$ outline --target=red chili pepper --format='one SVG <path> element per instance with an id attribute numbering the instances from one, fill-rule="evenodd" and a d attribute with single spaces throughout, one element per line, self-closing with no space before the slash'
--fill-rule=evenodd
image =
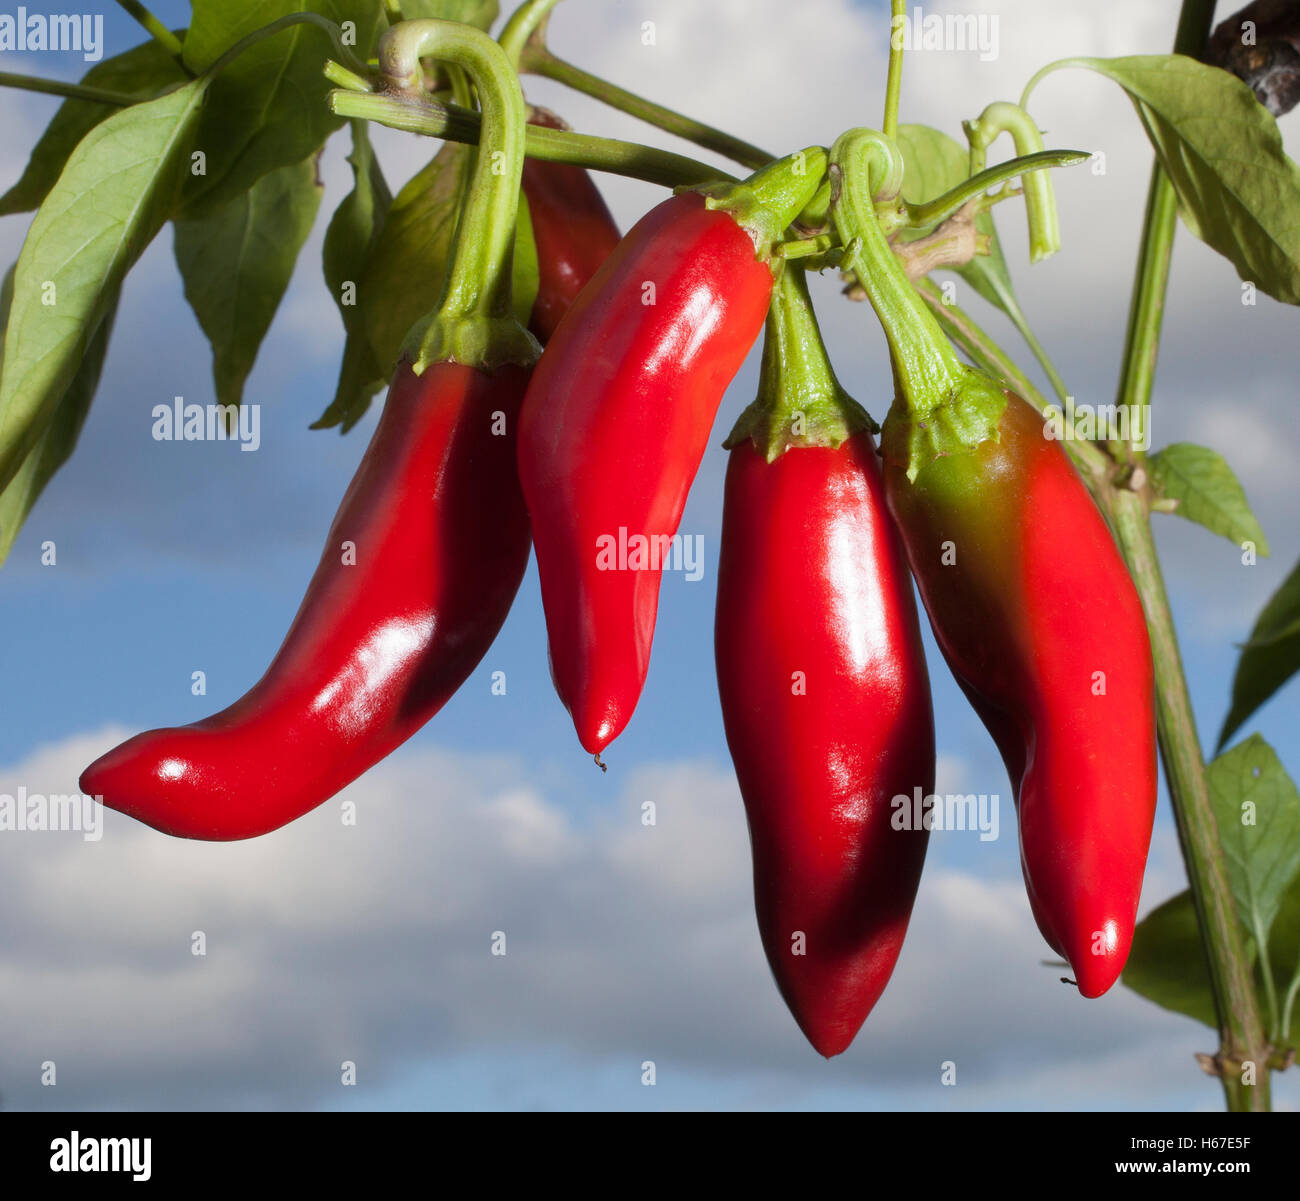
<path id="1" fill-rule="evenodd" d="M 1069 961 L 1083 996 L 1098 997 L 1117 980 L 1129 952 L 1153 822 L 1157 788 L 1152 657 L 1141 603 L 1107 526 L 1058 441 L 1045 437 L 1043 419 L 1023 400 L 1009 392 L 996 436 L 966 452 L 935 457 L 908 482 L 904 433 L 894 445 L 886 421 L 886 493 L 940 647 L 958 681 L 999 746 L 1018 800 L 1022 866 L 1034 916 L 1047 942 Z"/>
<path id="2" fill-rule="evenodd" d="M 755 247 L 778 235 L 801 209 L 821 175 L 811 169 L 792 200 L 787 193 L 772 205 L 778 216 L 750 215 L 743 226 L 715 197 L 712 208 L 698 192 L 683 193 L 658 205 L 633 228 L 568 311 L 536 368 L 521 418 L 518 467 L 534 531 L 554 682 L 585 748 L 596 755 L 623 730 L 638 700 L 648 668 L 664 556 L 668 553 L 722 396 L 761 329 L 772 287 L 772 272 Z M 717 191 L 752 198 L 791 187 L 788 166 L 784 174 L 769 168 L 745 185 Z"/>
<path id="3" fill-rule="evenodd" d="M 285 641 L 262 679 L 230 708 L 189 726 L 149 731 L 132 738 L 93 763 L 80 777 L 83 792 L 170 835 L 217 840 L 249 838 L 274 830 L 319 805 L 405 741 L 436 713 L 480 662 L 506 617 L 527 564 L 530 532 L 515 469 L 515 422 L 529 373 L 522 367 L 503 367 L 494 375 L 453 363 L 436 363 L 418 378 L 404 361 L 398 368 L 379 424 L 330 529 L 320 563 Z"/>
<path id="4" fill-rule="evenodd" d="M 726 481 L 715 629 L 717 673 L 727 739 L 747 811 L 753 857 L 756 910 L 763 944 L 782 995 L 811 1044 L 827 1058 L 846 1050 L 888 982 L 903 943 L 926 852 L 928 828 L 912 823 L 916 792 L 928 797 L 934 786 L 935 738 L 927 672 L 908 566 L 888 512 L 868 416 L 839 387 L 820 339 L 801 271 L 787 266 L 771 308 L 759 396 L 733 432 Z"/>
<path id="5" fill-rule="evenodd" d="M 527 200 L 538 260 L 538 290 L 528 326 L 544 344 L 550 339 L 566 311 L 620 241 L 620 232 L 601 194 L 588 172 L 578 167 L 529 158 L 523 168 L 522 185 Z M 568 129 L 566 123 L 548 110 L 533 107 L 529 123 L 554 129 Z"/>

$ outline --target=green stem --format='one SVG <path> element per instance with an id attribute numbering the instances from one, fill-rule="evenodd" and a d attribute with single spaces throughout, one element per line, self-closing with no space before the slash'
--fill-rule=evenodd
<path id="1" fill-rule="evenodd" d="M 917 282 L 916 287 L 950 337 L 986 372 L 1002 379 L 1041 413 L 1049 415 L 1052 407 L 1050 402 L 1000 345 L 967 313 L 957 305 L 944 303 L 940 289 L 927 278 Z M 1097 494 L 1109 477 L 1111 463 L 1104 451 L 1086 438 L 1068 437 L 1062 441 L 1092 491 Z"/>
<path id="2" fill-rule="evenodd" d="M 7 87 L 107 105 L 115 107 L 127 107 L 138 102 L 139 98 L 99 88 L 7 72 L 0 72 L 0 87 Z"/>
<path id="3" fill-rule="evenodd" d="M 140 24 L 171 55 L 178 60 L 182 59 L 183 49 L 180 41 L 173 32 L 137 0 L 118 0 L 118 4 Z"/>
<path id="4" fill-rule="evenodd" d="M 531 125 L 525 131 L 525 154 L 544 161 L 559 162 L 653 183 L 669 188 L 688 187 L 712 181 L 732 179 L 726 173 L 698 161 L 652 147 Z M 365 119 L 403 131 L 469 144 L 478 143 L 481 126 L 479 114 L 424 98 L 395 95 L 365 94 L 339 89 L 329 94 L 329 106 L 336 115 L 352 119 Z"/>
<path id="5" fill-rule="evenodd" d="M 349 70 L 340 64 L 329 59 L 325 65 L 323 73 L 327 79 L 338 87 L 358 93 L 369 93 L 372 85 L 368 79 Z"/>
<path id="6" fill-rule="evenodd" d="M 1220 1034 L 1219 1062 L 1226 1064 L 1222 1080 L 1229 1109 L 1267 1110 L 1269 1106 L 1268 1045 L 1245 943 L 1228 880 L 1221 839 L 1210 798 L 1203 756 L 1173 622 L 1150 527 L 1149 507 L 1139 494 L 1124 490 L 1114 496 L 1119 541 L 1146 610 L 1156 668 L 1158 734 L 1172 805 L 1209 971 Z M 1117 402 L 1146 408 L 1151 400 L 1176 219 L 1176 197 L 1158 162 L 1153 169 Z M 1183 0 L 1174 52 L 1200 58 L 1213 23 L 1214 0 Z M 1244 1060 L 1257 1064 L 1256 1086 L 1244 1087 L 1235 1066 Z M 1137 445 L 1115 446 L 1133 462 L 1142 456 Z M 1030 81 L 1029 90 L 1045 72 Z"/>
<path id="7" fill-rule="evenodd" d="M 388 87 L 422 95 L 422 57 L 435 57 L 464 73 L 473 85 L 482 110 L 481 133 L 470 183 L 463 202 L 439 305 L 427 328 L 414 331 L 408 346 L 419 345 L 412 362 L 417 374 L 430 364 L 447 360 L 491 368 L 510 363 L 532 365 L 540 349 L 514 318 L 511 301 L 512 261 L 518 198 L 524 158 L 526 107 L 518 81 L 503 50 L 489 36 L 468 25 L 441 20 L 419 20 L 397 24 L 382 37 L 378 50 L 379 65 Z"/>
<path id="8" fill-rule="evenodd" d="M 903 161 L 894 143 L 873 130 L 854 130 L 842 135 L 831 150 L 832 172 L 838 170 L 842 186 L 832 211 L 845 251 L 843 267 L 855 272 L 885 330 L 903 402 L 915 416 L 926 417 L 959 387 L 964 371 L 938 324 L 902 270 L 878 222 L 873 201 L 898 191 L 902 179 Z"/>
<path id="9" fill-rule="evenodd" d="M 561 0 L 525 0 L 509 19 L 498 40 L 516 74 L 522 74 L 521 64 L 525 48 L 533 38 L 542 39 L 550 14 Z"/>
<path id="10" fill-rule="evenodd" d="M 907 0 L 891 0 L 890 51 L 888 63 L 886 94 L 882 131 L 887 138 L 896 139 L 901 88 L 905 25 L 907 20 Z"/>
<path id="11" fill-rule="evenodd" d="M 1291 981 L 1286 994 L 1281 1016 L 1279 1037 L 1283 1044 L 1289 1041 L 1294 1008 L 1297 997 L 1300 993 L 1300 970 L 1297 970 Z"/>
<path id="12" fill-rule="evenodd" d="M 1032 156 L 1043 151 L 1044 147 L 1040 130 L 1024 108 L 1007 102 L 994 102 L 987 106 L 979 118 L 964 123 L 971 148 L 971 168 L 982 167 L 989 147 L 1003 132 L 1011 133 L 1017 157 Z M 1029 230 L 1031 262 L 1037 262 L 1055 253 L 1060 247 L 1059 221 L 1050 176 L 1044 173 L 1025 176 L 1023 183 Z"/>
<path id="13" fill-rule="evenodd" d="M 525 71 L 551 79 L 581 93 L 592 97 L 619 111 L 625 112 L 670 134 L 675 135 L 751 169 L 757 169 L 773 161 L 773 155 L 734 136 L 636 95 L 558 58 L 547 49 L 534 42 L 527 47 L 522 58 Z"/>

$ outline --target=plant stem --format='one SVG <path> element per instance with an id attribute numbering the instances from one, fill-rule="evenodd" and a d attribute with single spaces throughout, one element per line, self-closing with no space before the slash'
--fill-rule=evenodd
<path id="1" fill-rule="evenodd" d="M 890 48 L 888 67 L 886 94 L 882 131 L 889 138 L 896 139 L 897 133 L 899 104 L 901 91 L 902 68 L 904 49 L 904 28 L 907 18 L 907 0 L 891 0 Z"/>
<path id="2" fill-rule="evenodd" d="M 751 169 L 758 169 L 773 161 L 773 155 L 736 137 L 645 99 L 559 59 L 543 46 L 532 43 L 524 50 L 522 66 L 526 71 L 551 79 L 619 110 Z"/>
<path id="3" fill-rule="evenodd" d="M 674 188 L 733 178 L 726 173 L 689 158 L 643 145 L 530 125 L 526 128 L 525 152 L 529 157 L 583 167 Z M 367 119 L 403 131 L 470 144 L 478 143 L 481 124 L 479 114 L 426 99 L 338 90 L 329 94 L 331 110 L 342 117 Z"/>
<path id="4" fill-rule="evenodd" d="M 1120 547 L 1129 566 L 1146 613 L 1151 636 L 1157 687 L 1157 723 L 1160 749 L 1210 977 L 1220 1035 L 1219 1063 L 1228 1109 L 1260 1111 L 1269 1109 L 1268 1047 L 1242 931 L 1228 881 L 1221 840 L 1211 802 L 1201 747 L 1171 612 L 1151 530 L 1149 503 L 1141 490 L 1117 489 L 1108 497 Z M 1146 409 L 1151 398 L 1176 217 L 1174 189 L 1157 163 L 1153 170 L 1117 401 Z M 1174 52 L 1200 57 L 1213 22 L 1214 0 L 1183 0 Z M 1245 1061 L 1256 1065 L 1256 1085 L 1242 1085 L 1239 1066 Z M 1114 448 L 1132 463 L 1143 454 L 1135 444 L 1118 444 Z"/>
<path id="5" fill-rule="evenodd" d="M 183 50 L 181 42 L 170 29 L 137 0 L 117 0 L 118 4 L 149 33 L 170 54 L 178 60 L 182 59 Z"/>
<path id="6" fill-rule="evenodd" d="M 542 41 L 550 15 L 560 0 L 525 0 L 509 19 L 498 38 L 499 43 L 517 74 L 521 74 L 521 63 L 524 50 L 531 40 Z"/>
<path id="7" fill-rule="evenodd" d="M 81 100 L 117 107 L 127 107 L 136 103 L 139 98 L 120 93 L 83 85 L 0 71 L 0 87 L 9 87 L 39 93 L 60 96 L 68 99 Z"/>

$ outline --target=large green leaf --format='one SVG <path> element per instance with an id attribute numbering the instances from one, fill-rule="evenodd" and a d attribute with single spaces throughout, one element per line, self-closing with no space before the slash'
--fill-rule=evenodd
<path id="1" fill-rule="evenodd" d="M 259 349 L 288 286 L 301 249 L 315 220 L 323 190 L 312 159 L 270 172 L 257 181 L 247 192 L 201 216 L 176 219 L 174 252 L 184 282 L 185 294 L 213 348 L 216 395 L 220 405 L 238 404 Z"/>
<path id="2" fill-rule="evenodd" d="M 969 176 L 969 151 L 949 136 L 928 126 L 904 124 L 899 126 L 897 142 L 906 162 L 902 196 L 908 203 L 919 204 L 937 198 L 965 181 Z M 976 231 L 988 237 L 991 251 L 954 270 L 985 300 L 1011 315 L 1019 314 L 1019 308 L 991 212 L 987 210 L 976 219 Z"/>
<path id="3" fill-rule="evenodd" d="M 1176 54 L 1067 60 L 1067 65 L 1085 66 L 1117 82 L 1130 96 L 1161 163 L 1176 190 L 1181 214 L 1190 231 L 1233 263 L 1242 279 L 1286 303 L 1300 303 L 1300 168 L 1285 153 L 1276 121 L 1244 82 L 1225 71 Z"/>
<path id="4" fill-rule="evenodd" d="M 64 168 L 73 150 L 89 131 L 117 110 L 110 106 L 71 98 L 61 105 L 33 150 L 23 175 L 0 200 L 0 216 L 33 210 L 41 204 Z M 156 41 L 149 40 L 121 54 L 98 63 L 89 70 L 82 80 L 83 84 L 141 99 L 153 98 L 167 88 L 186 82 L 190 77 L 177 61 Z"/>
<path id="5" fill-rule="evenodd" d="M 1136 927 L 1129 957 L 1121 979 L 1126 986 L 1160 1006 L 1185 1015 L 1214 1028 L 1217 1023 L 1208 968 L 1199 934 L 1193 900 L 1189 891 L 1184 891 L 1150 912 Z"/>
<path id="6" fill-rule="evenodd" d="M 1150 462 L 1152 482 L 1160 495 L 1179 501 L 1175 513 L 1239 544 L 1248 541 L 1255 543 L 1260 555 L 1267 556 L 1269 552 L 1267 540 L 1250 507 L 1241 484 L 1224 458 L 1212 449 L 1189 443 L 1175 443 L 1163 448 Z"/>
<path id="7" fill-rule="evenodd" d="M 193 176 L 186 190 L 186 204 L 206 209 L 233 199 L 270 171 L 301 162 L 319 150 L 331 132 L 343 124 L 327 107 L 326 96 L 333 85 L 322 74 L 325 61 L 337 54 L 329 35 L 313 24 L 294 25 L 251 46 L 224 67 L 213 84 L 195 146 L 204 154 L 205 174 Z M 369 52 L 384 17 L 384 0 L 319 0 L 309 4 L 296 0 L 194 0 L 192 22 L 184 43 L 185 64 L 196 72 L 205 70 L 242 39 L 283 16 L 311 10 L 340 25 L 350 21 L 355 28 L 355 53 L 363 59 Z"/>
<path id="8" fill-rule="evenodd" d="M 1300 870 L 1300 795 L 1270 745 L 1257 734 L 1215 758 L 1207 767 L 1207 776 L 1230 883 L 1242 925 L 1252 933 L 1258 946 L 1265 946 L 1283 894 Z"/>
<path id="9" fill-rule="evenodd" d="M 329 428 L 339 424 L 346 434 L 367 410 L 372 398 L 383 386 L 386 378 L 371 346 L 357 287 L 386 219 L 393 200 L 372 149 L 365 121 L 352 124 L 353 151 L 348 160 L 353 169 L 354 188 L 335 211 L 324 239 L 323 268 L 328 287 L 339 307 L 347 336 L 334 400 L 312 428 Z"/>
<path id="10" fill-rule="evenodd" d="M 403 19 L 431 18 L 452 20 L 473 25 L 485 31 L 489 29 L 499 14 L 499 0 L 399 0 Z"/>
<path id="11" fill-rule="evenodd" d="M 115 113 L 92 130 L 80 143 L 31 224 L 16 267 L 12 309 L 5 329 L 6 355 L 0 375 L 0 490 L 8 485 L 40 439 L 77 372 L 129 269 L 173 212 L 207 83 L 201 78 L 163 96 Z"/>
<path id="12" fill-rule="evenodd" d="M 1299 562 L 1262 610 L 1240 657 L 1233 683 L 1231 706 L 1219 738 L 1219 747 L 1223 746 L 1251 715 L 1300 669 L 1300 564 Z"/>
<path id="13" fill-rule="evenodd" d="M 48 481 L 71 455 L 98 385 L 115 317 L 118 300 L 114 297 L 89 346 L 86 356 L 55 411 L 54 416 L 8 486 L 0 494 L 0 564 L 6 560 L 27 517 Z M 7 318 L 12 292 L 12 268 L 0 290 L 0 325 Z M 3 343 L 0 343 L 0 365 L 3 361 Z"/>

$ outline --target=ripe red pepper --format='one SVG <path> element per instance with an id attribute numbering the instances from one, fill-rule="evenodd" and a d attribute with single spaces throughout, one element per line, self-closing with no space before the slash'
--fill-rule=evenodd
<path id="1" fill-rule="evenodd" d="M 80 777 L 83 792 L 170 835 L 215 840 L 250 838 L 273 830 L 319 805 L 405 741 L 436 713 L 480 662 L 506 617 L 527 565 L 530 532 L 515 469 L 515 423 L 529 373 L 522 367 L 504 367 L 494 374 L 458 364 L 436 363 L 418 378 L 404 361 L 397 369 L 380 422 L 334 520 L 315 574 L 284 642 L 261 681 L 230 707 L 190 726 L 153 730 L 133 737 L 92 764 Z"/>
<path id="2" fill-rule="evenodd" d="M 810 1043 L 827 1058 L 845 1051 L 885 988 L 899 954 L 921 874 L 929 832 L 895 816 L 910 809 L 915 789 L 929 796 L 935 781 L 935 739 L 927 670 L 908 568 L 888 511 L 868 417 L 839 389 L 821 343 L 800 271 L 787 266 L 769 320 L 760 397 L 733 433 L 726 481 L 715 629 L 717 675 L 727 738 L 749 820 L 757 918 L 763 945 L 783 997 Z M 787 435 L 796 408 L 807 433 L 797 440 Z"/>
<path id="3" fill-rule="evenodd" d="M 886 422 L 885 479 L 889 507 L 898 523 L 937 641 L 954 674 L 999 747 L 1017 797 L 1023 870 L 1033 913 L 1047 942 L 1069 961 L 1083 996 L 1098 997 L 1117 980 L 1129 952 L 1153 822 L 1157 787 L 1152 657 L 1141 602 L 1108 528 L 1059 442 L 1045 436 L 1043 419 L 1023 400 L 1009 392 L 996 434 L 967 452 L 934 458 L 909 483 L 902 431 L 896 443 Z"/>
<path id="4" fill-rule="evenodd" d="M 683 192 L 652 209 L 625 237 L 561 321 L 533 375 L 520 423 L 519 471 L 533 526 L 554 681 L 585 749 L 596 755 L 624 729 L 641 694 L 648 667 L 663 561 L 678 525 L 721 398 L 762 327 L 772 288 L 772 271 L 759 253 L 797 216 L 821 175 L 815 167 L 793 179 L 784 162 L 707 202 L 699 192 Z M 727 204 L 746 205 L 744 226 Z"/>
<path id="5" fill-rule="evenodd" d="M 550 339 L 566 311 L 620 241 L 620 232 L 596 185 L 587 171 L 568 165 L 529 158 L 523 167 L 522 186 L 527 200 L 538 261 L 538 289 L 528 327 L 544 344 Z M 533 107 L 529 123 L 550 128 L 567 129 L 567 125 L 549 110 Z"/>

